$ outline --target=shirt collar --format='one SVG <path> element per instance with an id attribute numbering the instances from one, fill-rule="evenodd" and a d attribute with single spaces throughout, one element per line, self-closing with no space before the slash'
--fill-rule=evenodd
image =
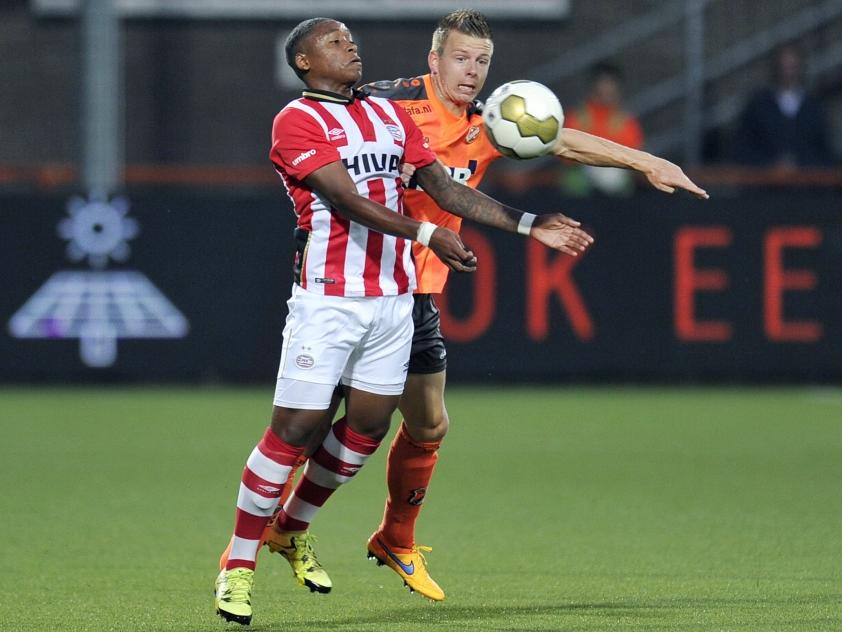
<path id="1" fill-rule="evenodd" d="M 341 94 L 319 89 L 307 88 L 302 93 L 302 97 L 318 101 L 343 104 L 345 105 L 350 104 L 357 98 L 361 99 L 366 97 L 365 93 L 357 89 L 353 89 L 351 97 Z"/>
<path id="2" fill-rule="evenodd" d="M 476 100 L 470 103 L 463 114 L 457 115 L 451 112 L 446 106 L 436 91 L 433 82 L 431 74 L 429 73 L 422 76 L 425 85 L 426 95 L 428 100 L 435 105 L 435 106 L 444 117 L 454 120 L 470 119 L 473 115 L 482 113 L 483 105 Z"/>

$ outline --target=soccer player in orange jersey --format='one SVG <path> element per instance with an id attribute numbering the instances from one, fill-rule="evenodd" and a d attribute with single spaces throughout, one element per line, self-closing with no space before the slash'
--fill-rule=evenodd
<path id="1" fill-rule="evenodd" d="M 413 313 L 415 328 L 408 375 L 399 407 L 404 419 L 391 445 L 387 465 L 388 496 L 382 523 L 368 542 L 368 554 L 394 570 L 410 588 L 433 600 L 444 600 L 444 592 L 428 574 L 424 560 L 415 541 L 415 525 L 435 467 L 439 447 L 447 432 L 449 420 L 445 404 L 446 351 L 433 295 L 443 292 L 449 271 L 428 248 L 413 243 L 418 282 Z M 369 93 L 398 101 L 418 125 L 433 150 L 455 178 L 471 187 L 477 187 L 491 162 L 503 156 L 491 144 L 483 130 L 481 104 L 475 101 L 485 82 L 494 50 L 491 31 L 484 15 L 474 10 L 458 10 L 441 19 L 434 33 L 428 59 L 430 73 L 420 77 L 372 83 L 366 89 Z M 645 174 L 652 186 L 669 193 L 680 187 L 703 199 L 708 195 L 691 181 L 678 166 L 663 159 L 576 130 L 564 129 L 554 150 L 557 156 L 590 165 L 632 168 Z M 427 221 L 459 231 L 462 219 L 443 210 L 423 190 L 408 190 L 405 199 L 408 215 L 420 221 Z"/>

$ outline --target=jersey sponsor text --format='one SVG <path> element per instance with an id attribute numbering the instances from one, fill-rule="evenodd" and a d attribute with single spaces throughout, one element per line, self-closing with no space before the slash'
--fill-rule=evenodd
<path id="1" fill-rule="evenodd" d="M 366 153 L 359 155 L 355 155 L 349 158 L 343 158 L 342 161 L 348 171 L 356 176 L 373 174 L 378 173 L 386 173 L 397 175 L 400 161 L 399 157 L 394 154 L 384 154 Z"/>

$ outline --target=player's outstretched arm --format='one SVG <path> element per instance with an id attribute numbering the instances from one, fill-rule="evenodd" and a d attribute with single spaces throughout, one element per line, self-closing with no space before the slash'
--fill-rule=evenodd
<path id="1" fill-rule="evenodd" d="M 353 181 L 342 163 L 335 161 L 315 170 L 305 178 L 305 183 L 320 194 L 335 209 L 346 218 L 379 232 L 421 242 L 432 249 L 437 256 L 452 270 L 470 272 L 476 268 L 476 257 L 466 249 L 458 234 L 448 229 L 427 223 L 422 223 L 402 215 L 364 197 L 359 194 Z"/>
<path id="2" fill-rule="evenodd" d="M 690 180 L 679 166 L 660 157 L 619 144 L 582 131 L 564 128 L 553 150 L 555 155 L 587 165 L 606 167 L 630 168 L 643 173 L 655 188 L 671 194 L 678 188 L 683 189 L 702 199 L 709 198 L 707 193 Z"/>
<path id="3" fill-rule="evenodd" d="M 580 223 L 559 213 L 538 216 L 509 207 L 488 196 L 465 185 L 455 182 L 439 161 L 416 170 L 415 174 L 418 182 L 439 206 L 458 216 L 510 232 L 516 232 L 529 235 L 547 246 L 573 256 L 583 251 L 593 242 L 593 238 L 580 228 Z"/>

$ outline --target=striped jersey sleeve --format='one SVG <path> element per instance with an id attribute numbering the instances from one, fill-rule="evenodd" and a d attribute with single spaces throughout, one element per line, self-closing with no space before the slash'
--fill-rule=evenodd
<path id="1" fill-rule="evenodd" d="M 282 170 L 291 177 L 302 180 L 322 166 L 341 160 L 341 156 L 334 145 L 330 142 L 327 129 L 315 118 L 303 110 L 295 107 L 287 107 L 276 116 L 273 125 L 270 158 L 278 170 Z"/>

